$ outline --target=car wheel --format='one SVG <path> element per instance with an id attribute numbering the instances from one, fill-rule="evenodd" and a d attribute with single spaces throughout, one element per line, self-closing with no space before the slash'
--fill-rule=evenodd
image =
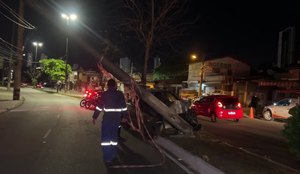
<path id="1" fill-rule="evenodd" d="M 211 115 L 211 120 L 212 122 L 216 122 L 217 120 L 217 118 L 215 114 L 213 112 Z"/>
<path id="2" fill-rule="evenodd" d="M 86 101 L 85 108 L 87 109 L 91 108 L 92 104 L 90 101 Z"/>
<path id="3" fill-rule="evenodd" d="M 271 111 L 270 110 L 266 110 L 263 114 L 264 119 L 269 121 L 273 120 Z"/>
<path id="4" fill-rule="evenodd" d="M 187 114 L 186 115 L 187 118 L 186 118 L 188 122 L 193 128 L 194 131 L 199 131 L 201 129 L 202 125 L 198 122 L 197 115 L 193 110 L 189 110 Z"/>
<path id="5" fill-rule="evenodd" d="M 83 98 L 80 102 L 80 107 L 85 107 L 86 103 L 86 100 L 84 99 Z"/>
<path id="6" fill-rule="evenodd" d="M 239 122 L 239 119 L 235 119 L 234 122 Z"/>

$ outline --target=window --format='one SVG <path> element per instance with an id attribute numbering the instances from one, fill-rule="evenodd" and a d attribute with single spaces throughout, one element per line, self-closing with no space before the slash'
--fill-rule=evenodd
<path id="1" fill-rule="evenodd" d="M 284 99 L 279 101 L 275 104 L 278 106 L 286 106 L 290 105 L 291 101 L 291 99 Z"/>

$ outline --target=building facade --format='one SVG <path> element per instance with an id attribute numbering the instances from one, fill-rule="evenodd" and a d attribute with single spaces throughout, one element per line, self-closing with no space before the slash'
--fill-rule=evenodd
<path id="1" fill-rule="evenodd" d="M 200 83 L 201 75 L 203 76 L 201 89 L 203 95 L 209 95 L 218 93 L 223 94 L 232 94 L 234 82 L 239 79 L 242 79 L 248 77 L 250 73 L 250 66 L 245 63 L 230 57 L 223 57 L 225 58 L 220 58 L 194 63 L 189 65 L 187 85 L 190 90 L 195 90 L 199 92 L 200 88 Z"/>

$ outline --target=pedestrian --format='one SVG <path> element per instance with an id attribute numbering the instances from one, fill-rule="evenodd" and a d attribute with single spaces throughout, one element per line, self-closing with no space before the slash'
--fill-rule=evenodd
<path id="1" fill-rule="evenodd" d="M 251 101 L 249 105 L 250 108 L 251 106 L 254 110 L 254 115 L 257 116 L 258 116 L 258 110 L 257 112 L 258 108 L 258 102 L 260 101 L 259 97 L 257 97 L 255 93 L 254 93 L 251 99 Z"/>
<path id="2" fill-rule="evenodd" d="M 61 86 L 62 82 L 59 80 L 58 79 L 56 86 L 57 84 L 57 93 L 61 90 Z"/>
<path id="3" fill-rule="evenodd" d="M 103 158 L 106 164 L 110 165 L 117 155 L 118 135 L 118 131 L 121 121 L 122 114 L 127 114 L 127 108 L 124 96 L 121 91 L 117 90 L 117 86 L 115 80 L 111 79 L 107 82 L 108 89 L 104 92 L 102 94 L 97 104 L 96 109 L 92 117 L 94 125 L 101 111 L 105 111 L 102 119 L 101 132 L 101 146 L 103 153 Z"/>

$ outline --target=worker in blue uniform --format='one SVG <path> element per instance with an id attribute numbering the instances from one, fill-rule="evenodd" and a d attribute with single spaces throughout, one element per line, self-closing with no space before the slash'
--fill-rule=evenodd
<path id="1" fill-rule="evenodd" d="M 110 79 L 107 83 L 107 87 L 108 87 L 107 91 L 103 92 L 94 112 L 93 116 L 93 123 L 94 125 L 101 111 L 104 111 L 102 122 L 101 131 L 101 145 L 103 153 L 103 158 L 106 163 L 111 163 L 115 159 L 117 155 L 118 135 L 118 131 L 121 121 L 122 114 L 127 114 L 127 107 L 123 93 L 117 89 L 117 85 L 114 79 Z"/>

